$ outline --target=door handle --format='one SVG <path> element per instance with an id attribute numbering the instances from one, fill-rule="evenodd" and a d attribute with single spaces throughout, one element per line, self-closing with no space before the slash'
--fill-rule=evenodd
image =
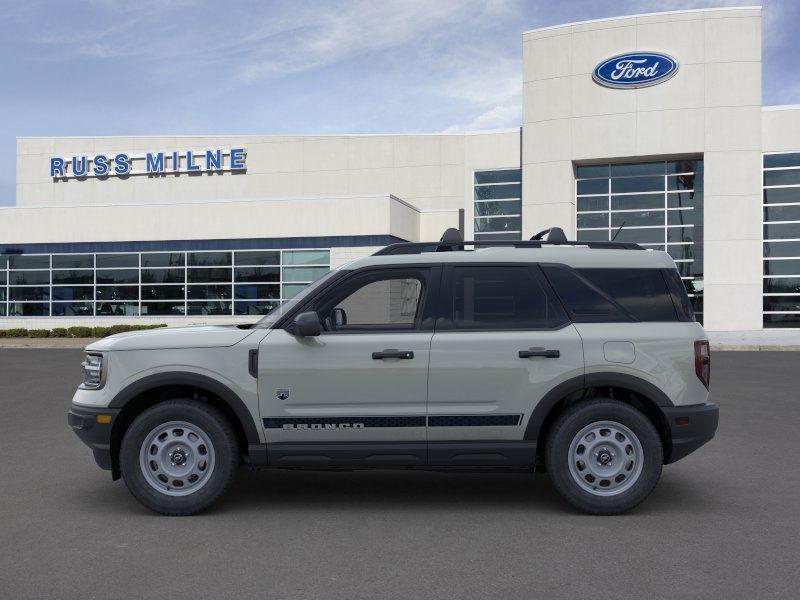
<path id="1" fill-rule="evenodd" d="M 518 353 L 519 358 L 528 358 L 537 357 L 552 358 L 556 358 L 560 357 L 560 351 L 556 349 L 532 348 L 526 350 L 520 350 Z"/>
<path id="2" fill-rule="evenodd" d="M 414 352 L 410 351 L 391 349 L 386 349 L 379 352 L 372 352 L 372 359 L 379 360 L 388 358 L 407 359 L 414 359 Z"/>

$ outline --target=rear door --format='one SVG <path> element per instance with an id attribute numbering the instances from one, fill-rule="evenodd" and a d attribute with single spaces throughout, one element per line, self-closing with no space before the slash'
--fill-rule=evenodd
<path id="1" fill-rule="evenodd" d="M 537 402 L 556 385 L 584 373 L 582 341 L 537 266 L 522 264 L 486 265 L 450 265 L 444 268 L 439 315 L 431 346 L 428 398 L 429 462 L 434 465 L 470 466 L 511 465 L 530 465 L 534 459 L 534 442 L 523 440 L 526 425 Z"/>

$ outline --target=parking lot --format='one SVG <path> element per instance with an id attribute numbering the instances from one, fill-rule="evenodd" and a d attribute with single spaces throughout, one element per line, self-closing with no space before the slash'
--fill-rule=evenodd
<path id="1" fill-rule="evenodd" d="M 800 425 L 799 352 L 719 352 L 713 357 L 712 392 L 722 411 L 717 438 L 695 454 L 666 469 L 653 496 L 630 515 L 592 518 L 575 512 L 559 499 L 545 476 L 372 471 L 333 473 L 243 470 L 226 498 L 207 513 L 189 518 L 159 517 L 139 505 L 123 485 L 95 466 L 90 452 L 66 426 L 66 411 L 79 375 L 80 350 L 0 350 L 0 449 L 0 598 L 459 598 L 798 598 L 797 566 L 800 561 L 800 479 L 797 467 Z"/>

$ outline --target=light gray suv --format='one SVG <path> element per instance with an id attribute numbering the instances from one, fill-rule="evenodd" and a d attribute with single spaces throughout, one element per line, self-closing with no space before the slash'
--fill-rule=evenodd
<path id="1" fill-rule="evenodd" d="M 87 346 L 83 381 L 73 397 L 68 423 L 93 451 L 97 464 L 125 482 L 132 494 L 147 507 L 164 514 L 185 515 L 204 510 L 226 490 L 240 465 L 302 469 L 414 468 L 449 471 L 546 471 L 558 491 L 575 507 L 593 514 L 617 514 L 640 504 L 656 486 L 663 464 L 675 462 L 710 440 L 717 429 L 718 407 L 709 402 L 710 353 L 705 333 L 697 322 L 673 260 L 665 253 L 614 242 L 569 242 L 555 229 L 548 238 L 519 242 L 463 242 L 449 231 L 440 243 L 397 244 L 333 270 L 253 325 L 172 328 L 114 335 Z"/>

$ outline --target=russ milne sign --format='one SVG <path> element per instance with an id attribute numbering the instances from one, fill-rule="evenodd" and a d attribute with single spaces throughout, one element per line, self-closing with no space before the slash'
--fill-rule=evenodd
<path id="1" fill-rule="evenodd" d="M 593 78 L 595 82 L 603 86 L 613 88 L 639 88 L 659 84 L 675 75 L 678 69 L 678 62 L 668 55 L 654 52 L 635 52 L 614 56 L 597 65 L 593 73 Z"/>
<path id="2" fill-rule="evenodd" d="M 91 156 L 51 157 L 50 162 L 50 176 L 55 179 L 114 177 L 134 175 L 148 175 L 213 172 L 233 172 L 246 170 L 246 150 L 242 148 L 233 148 L 229 150 L 214 149 L 197 152 L 193 151 L 149 152 L 142 155 L 130 155 L 126 153 L 118 153 L 113 155 L 99 154 Z"/>

